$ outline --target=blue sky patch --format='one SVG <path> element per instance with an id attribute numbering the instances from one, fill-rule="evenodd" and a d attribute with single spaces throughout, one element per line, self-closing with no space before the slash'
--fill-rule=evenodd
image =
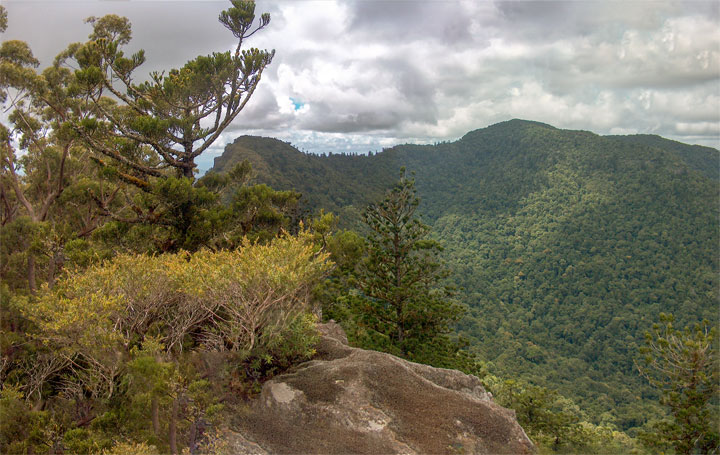
<path id="1" fill-rule="evenodd" d="M 299 111 L 306 103 L 291 97 L 290 99 L 293 104 L 294 108 L 295 111 Z"/>

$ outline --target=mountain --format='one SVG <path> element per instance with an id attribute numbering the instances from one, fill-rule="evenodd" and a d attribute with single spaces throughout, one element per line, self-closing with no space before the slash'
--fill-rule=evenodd
<path id="1" fill-rule="evenodd" d="M 634 364 L 645 332 L 663 311 L 674 313 L 679 326 L 717 317 L 719 280 L 720 152 L 712 148 L 682 144 L 655 136 L 599 136 L 591 132 L 562 130 L 537 122 L 513 120 L 470 132 L 457 141 L 432 145 L 400 145 L 369 156 L 303 154 L 288 144 L 272 139 L 244 136 L 237 139 L 215 163 L 215 172 L 247 158 L 255 168 L 257 180 L 279 189 L 298 189 L 310 209 L 324 208 L 340 215 L 347 226 L 358 226 L 359 215 L 367 203 L 377 199 L 398 178 L 401 166 L 416 174 L 421 213 L 445 246 L 445 256 L 470 312 L 459 328 L 494 372 L 507 376 L 518 376 L 537 384 L 552 387 L 579 403 L 595 422 L 613 423 L 625 430 L 643 425 L 658 396 L 637 374 Z"/>

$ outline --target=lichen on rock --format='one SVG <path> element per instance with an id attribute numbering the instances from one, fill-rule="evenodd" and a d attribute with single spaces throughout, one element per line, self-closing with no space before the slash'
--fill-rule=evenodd
<path id="1" fill-rule="evenodd" d="M 344 334 L 337 324 L 329 323 L 320 327 L 321 337 L 315 358 L 265 383 L 259 399 L 252 403 L 248 414 L 239 419 L 237 431 L 247 441 L 269 453 L 322 453 L 333 454 L 363 453 L 374 454 L 399 453 L 408 454 L 419 453 L 514 454 L 533 453 L 535 448 L 515 419 L 514 412 L 495 404 L 478 379 L 455 370 L 440 369 L 407 361 L 388 354 L 349 347 Z"/>

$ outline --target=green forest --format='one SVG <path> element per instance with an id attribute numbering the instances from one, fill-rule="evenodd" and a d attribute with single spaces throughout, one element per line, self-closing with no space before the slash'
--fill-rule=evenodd
<path id="1" fill-rule="evenodd" d="M 560 130 L 542 123 L 514 119 L 468 133 L 459 140 L 431 145 L 401 145 L 366 155 L 311 155 L 277 139 L 243 136 L 228 145 L 211 170 L 200 177 L 196 160 L 214 144 L 250 100 L 275 52 L 247 47 L 246 39 L 270 25 L 269 14 L 256 14 L 254 2 L 233 0 L 218 20 L 236 40 L 234 50 L 196 57 L 177 69 L 140 76 L 145 52 L 124 53 L 133 36 L 130 21 L 117 15 L 88 18 L 88 40 L 71 44 L 43 69 L 26 42 L 9 40 L 0 45 L 0 97 L 4 111 L 0 133 L 0 454 L 75 453 L 79 454 L 224 453 L 223 439 L 267 380 L 313 357 L 318 337 L 316 323 L 333 318 L 342 325 L 354 346 L 387 352 L 409 360 L 477 375 L 499 404 L 511 409 L 541 453 L 716 453 L 720 452 L 717 318 L 720 227 L 720 151 L 652 136 L 599 136 L 590 132 Z M 13 20 L 0 5 L 0 31 Z"/>
<path id="2" fill-rule="evenodd" d="M 420 203 L 418 210 L 443 248 L 441 256 L 451 271 L 448 281 L 457 288 L 460 301 L 468 307 L 468 314 L 458 322 L 457 329 L 491 373 L 548 389 L 573 401 L 587 421 L 616 428 L 634 437 L 662 413 L 658 391 L 638 373 L 639 352 L 645 344 L 645 334 L 664 312 L 676 315 L 678 327 L 691 326 L 704 320 L 717 321 L 720 157 L 716 149 L 688 145 L 653 136 L 599 136 L 589 132 L 559 130 L 543 123 L 513 120 L 469 133 L 456 142 L 431 145 L 401 145 L 365 156 L 304 154 L 282 141 L 248 136 L 239 138 L 214 162 L 216 172 L 247 159 L 254 169 L 254 181 L 301 192 L 304 210 L 312 212 L 321 208 L 340 215 L 340 226 L 363 233 L 362 210 L 397 180 L 397 170 L 404 166 L 415 175 Z"/>

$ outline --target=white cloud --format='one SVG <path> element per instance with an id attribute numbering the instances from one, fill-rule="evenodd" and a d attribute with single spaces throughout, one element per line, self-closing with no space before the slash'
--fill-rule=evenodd
<path id="1" fill-rule="evenodd" d="M 276 49 L 276 56 L 249 105 L 222 139 L 244 134 L 262 134 L 288 140 L 308 150 L 366 152 L 396 142 L 428 142 L 458 138 L 470 130 L 515 117 L 540 121 L 564 128 L 591 130 L 603 135 L 621 132 L 651 133 L 716 146 L 720 141 L 720 5 L 716 2 L 633 1 L 620 4 L 613 2 L 479 2 L 468 0 L 438 2 L 337 0 L 313 1 L 259 0 L 257 10 L 271 12 L 271 25 L 248 43 L 255 47 Z M 200 1 L 176 2 L 31 2 L 5 1 L 10 21 L 7 38 L 26 39 L 46 62 L 68 42 L 82 40 L 90 31 L 81 18 L 113 11 L 130 16 L 136 39 L 133 46 L 146 48 L 150 69 L 179 66 L 195 55 L 230 48 L 233 37 L 216 22 L 217 15 L 228 3 Z M 292 99 L 305 104 L 297 111 Z M 39 5 L 47 14 L 36 14 Z"/>
<path id="2" fill-rule="evenodd" d="M 720 135 L 720 122 L 698 122 L 694 123 L 678 122 L 675 125 L 677 133 L 681 134 L 696 135 Z"/>

